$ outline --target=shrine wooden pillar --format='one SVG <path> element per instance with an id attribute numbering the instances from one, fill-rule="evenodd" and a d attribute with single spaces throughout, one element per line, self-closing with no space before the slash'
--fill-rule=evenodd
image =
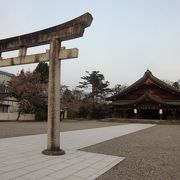
<path id="1" fill-rule="evenodd" d="M 176 112 L 174 107 L 173 110 L 173 120 L 176 120 Z"/>

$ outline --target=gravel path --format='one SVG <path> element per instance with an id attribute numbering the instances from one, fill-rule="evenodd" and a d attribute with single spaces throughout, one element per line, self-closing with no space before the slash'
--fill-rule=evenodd
<path id="1" fill-rule="evenodd" d="M 12 137 L 28 135 L 40 134 L 47 133 L 47 122 L 0 122 L 0 138 Z M 67 120 L 69 121 L 62 121 L 60 127 L 61 132 L 73 130 L 87 129 L 92 128 L 102 127 L 118 125 L 121 123 L 102 122 L 91 120 L 93 121 L 71 121 Z"/>
<path id="2" fill-rule="evenodd" d="M 116 166 L 98 178 L 96 180 L 111 180 L 109 179 L 118 180 L 180 180 L 180 125 L 157 125 L 157 126 L 124 136 L 104 142 L 99 144 L 84 148 L 83 150 L 93 152 L 119 156 L 127 158 Z"/>

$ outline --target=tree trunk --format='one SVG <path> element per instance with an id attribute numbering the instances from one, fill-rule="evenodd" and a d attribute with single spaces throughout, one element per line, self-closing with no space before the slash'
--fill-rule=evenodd
<path id="1" fill-rule="evenodd" d="M 20 115 L 21 115 L 21 111 L 18 112 L 17 120 L 15 121 L 19 121 Z"/>

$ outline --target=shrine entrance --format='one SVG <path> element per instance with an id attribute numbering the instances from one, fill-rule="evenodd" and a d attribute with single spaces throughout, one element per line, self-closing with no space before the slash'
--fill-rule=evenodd
<path id="1" fill-rule="evenodd" d="M 160 117 L 159 110 L 157 109 L 142 109 L 138 110 L 138 117 L 141 119 L 160 119 Z"/>

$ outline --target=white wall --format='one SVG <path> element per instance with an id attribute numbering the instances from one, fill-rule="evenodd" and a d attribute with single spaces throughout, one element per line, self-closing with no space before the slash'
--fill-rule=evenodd
<path id="1" fill-rule="evenodd" d="M 12 97 L 8 96 L 10 97 L 6 97 L 5 99 L 0 100 L 1 104 L 8 105 L 9 105 L 8 108 L 8 112 L 11 113 L 17 113 L 19 108 L 19 106 L 18 102 L 16 98 Z"/>
<path id="2" fill-rule="evenodd" d="M 17 120 L 18 114 L 19 113 L 0 113 L 0 120 L 4 120 L 2 121 L 7 120 L 7 121 L 10 120 L 15 120 L 13 121 Z M 35 120 L 35 114 L 21 114 L 19 120 L 23 121 L 24 120 Z"/>
<path id="3" fill-rule="evenodd" d="M 6 84 L 7 84 L 7 82 L 11 80 L 12 77 L 2 74 L 0 74 L 0 82 Z"/>

